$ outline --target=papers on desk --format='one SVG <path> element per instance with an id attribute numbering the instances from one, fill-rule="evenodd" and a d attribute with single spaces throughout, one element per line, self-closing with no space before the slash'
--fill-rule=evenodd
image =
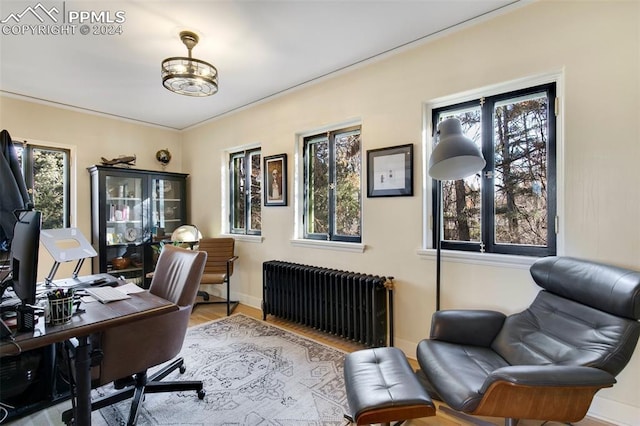
<path id="1" fill-rule="evenodd" d="M 121 300 L 130 298 L 130 296 L 119 290 L 115 288 L 111 287 L 100 287 L 96 288 L 89 288 L 85 289 L 86 293 L 102 303 L 106 303 Z"/>
<path id="2" fill-rule="evenodd" d="M 129 283 L 118 287 L 101 287 L 85 288 L 84 291 L 94 299 L 103 303 L 107 303 L 120 300 L 128 299 L 131 297 L 128 295 L 146 291 L 133 283 Z"/>

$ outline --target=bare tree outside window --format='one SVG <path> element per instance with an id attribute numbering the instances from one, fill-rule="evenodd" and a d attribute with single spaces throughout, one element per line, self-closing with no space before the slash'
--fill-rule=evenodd
<path id="1" fill-rule="evenodd" d="M 495 243 L 545 246 L 547 234 L 547 127 L 548 100 L 544 94 L 537 94 L 525 99 L 507 102 L 497 105 L 494 112 L 495 170 L 494 182 L 495 188 Z"/>
<path id="2" fill-rule="evenodd" d="M 252 234 L 257 235 L 261 233 L 261 204 L 262 183 L 261 154 L 259 149 L 230 153 L 229 170 L 230 218 L 229 228 L 231 233 L 240 234 Z"/>
<path id="3" fill-rule="evenodd" d="M 312 136 L 304 138 L 304 176 L 305 180 L 304 217 L 305 238 L 343 241 L 360 242 L 361 236 L 361 151 L 360 128 L 354 127 Z"/>
<path id="4" fill-rule="evenodd" d="M 475 250 L 511 254 L 536 255 L 555 255 L 555 216 L 556 212 L 555 177 L 555 115 L 551 107 L 555 102 L 555 83 L 497 95 L 433 110 L 433 129 L 441 120 L 451 117 L 460 119 L 464 134 L 479 145 L 488 163 L 483 171 L 462 180 L 442 182 L 442 247 L 446 249 Z"/>

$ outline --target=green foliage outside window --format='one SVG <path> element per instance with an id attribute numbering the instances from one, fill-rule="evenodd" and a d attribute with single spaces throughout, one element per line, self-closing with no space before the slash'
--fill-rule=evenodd
<path id="1" fill-rule="evenodd" d="M 65 228 L 69 226 L 69 150 L 62 149 L 18 144 L 16 146 L 19 159 L 22 165 L 22 169 L 26 184 L 35 209 L 42 212 L 42 229 L 49 229 Z"/>
<path id="2" fill-rule="evenodd" d="M 304 140 L 305 207 L 304 212 L 305 238 L 357 242 L 361 241 L 361 151 L 360 128 L 356 127 L 308 137 Z"/>

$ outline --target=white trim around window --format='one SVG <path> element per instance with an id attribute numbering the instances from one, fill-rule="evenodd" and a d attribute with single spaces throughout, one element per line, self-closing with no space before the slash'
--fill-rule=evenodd
<path id="1" fill-rule="evenodd" d="M 422 248 L 418 250 L 417 254 L 422 257 L 435 257 L 435 250 L 432 246 L 433 237 L 432 194 L 432 181 L 429 177 L 427 167 L 433 144 L 431 121 L 432 110 L 438 108 L 471 100 L 484 96 L 489 96 L 552 82 L 556 82 L 556 93 L 558 101 L 558 113 L 556 119 L 556 143 L 557 219 L 557 254 L 561 255 L 565 250 L 565 232 L 564 219 L 565 215 L 564 198 L 564 163 L 564 111 L 563 104 L 565 92 L 564 81 L 564 70 L 558 70 L 485 87 L 427 101 L 423 103 L 422 152 L 422 166 L 423 228 Z M 450 250 L 442 250 L 443 261 L 454 261 L 466 263 L 501 266 L 529 267 L 535 259 L 527 256 L 507 255 L 488 253 L 479 253 Z"/>
<path id="2" fill-rule="evenodd" d="M 310 130 L 296 133 L 294 137 L 293 180 L 293 196 L 294 218 L 294 234 L 290 242 L 291 246 L 360 253 L 365 251 L 366 246 L 364 242 L 358 243 L 334 241 L 328 241 L 305 239 L 304 234 L 303 216 L 304 212 L 304 163 L 303 159 L 304 147 L 304 139 L 306 137 L 337 129 L 355 126 L 360 126 L 361 136 L 363 140 L 360 151 L 365 152 L 364 147 L 364 139 L 365 131 L 362 118 L 354 118 L 346 121 L 323 126 Z M 361 194 L 366 194 L 365 177 L 361 175 Z M 362 212 L 361 233 L 361 241 L 364 241 L 364 211 Z M 363 154 L 361 160 L 363 163 L 367 160 Z M 364 208 L 364 198 L 361 207 Z M 360 170 L 364 170 L 363 166 Z"/>

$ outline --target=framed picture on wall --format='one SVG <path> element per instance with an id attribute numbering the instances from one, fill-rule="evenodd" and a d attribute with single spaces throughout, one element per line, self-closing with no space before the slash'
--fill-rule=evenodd
<path id="1" fill-rule="evenodd" d="M 280 155 L 269 156 L 264 158 L 263 178 L 264 192 L 264 206 L 287 206 L 287 154 L 278 154 Z"/>
<path id="2" fill-rule="evenodd" d="M 413 144 L 406 144 L 397 146 L 372 150 L 367 151 L 367 197 L 413 196 Z"/>

